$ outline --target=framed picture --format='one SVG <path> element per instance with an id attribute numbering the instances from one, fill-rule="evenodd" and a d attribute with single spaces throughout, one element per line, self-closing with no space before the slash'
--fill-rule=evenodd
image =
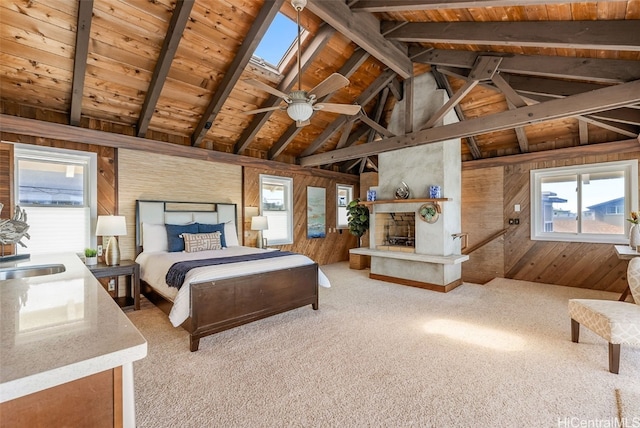
<path id="1" fill-rule="evenodd" d="M 322 238 L 326 237 L 326 189 L 324 188 L 307 186 L 307 238 Z"/>

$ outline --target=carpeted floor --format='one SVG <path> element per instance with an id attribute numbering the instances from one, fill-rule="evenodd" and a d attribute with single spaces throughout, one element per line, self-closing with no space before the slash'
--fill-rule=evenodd
<path id="1" fill-rule="evenodd" d="M 199 352 L 190 353 L 186 331 L 172 327 L 164 314 L 153 306 L 127 314 L 150 343 L 147 358 L 134 363 L 137 423 L 139 427 L 406 427 L 519 427 L 640 426 L 640 349 L 623 345 L 619 376 L 608 372 L 607 343 L 583 327 L 580 344 L 571 343 L 567 303 L 569 297 L 618 299 L 616 294 L 510 280 L 496 279 L 485 285 L 465 284 L 446 294 L 367 279 L 368 271 L 350 270 L 345 262 L 321 267 L 333 283 L 331 289 L 320 289 L 320 309 L 302 308 L 202 339 Z"/>

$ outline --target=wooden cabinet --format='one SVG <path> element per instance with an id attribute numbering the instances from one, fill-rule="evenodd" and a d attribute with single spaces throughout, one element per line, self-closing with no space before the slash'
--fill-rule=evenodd
<path id="1" fill-rule="evenodd" d="M 102 428 L 123 427 L 122 366 L 98 373 L 12 400 L 0 404 L 0 426 L 16 428 L 83 427 Z"/>
<path id="2" fill-rule="evenodd" d="M 119 306 L 123 308 L 133 307 L 137 311 L 140 307 L 140 293 L 139 266 L 135 261 L 129 260 L 121 260 L 119 265 L 108 265 L 104 263 L 99 263 L 95 265 L 87 266 L 92 273 L 97 278 L 102 278 L 123 276 L 127 276 L 127 283 L 125 296 L 120 297 L 117 292 L 117 285 L 116 288 L 116 295 L 115 299 Z"/>

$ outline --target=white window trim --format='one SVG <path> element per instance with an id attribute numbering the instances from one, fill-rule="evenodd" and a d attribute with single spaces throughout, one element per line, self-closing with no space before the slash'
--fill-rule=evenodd
<path id="1" fill-rule="evenodd" d="M 270 180 L 283 183 L 288 190 L 284 196 L 286 208 L 288 228 L 287 233 L 287 238 L 278 240 L 268 239 L 268 245 L 282 245 L 293 244 L 293 222 L 294 218 L 293 195 L 293 179 L 290 177 L 286 177 L 260 174 L 259 178 L 260 194 L 260 211 L 261 215 L 269 217 L 269 211 L 265 211 L 263 207 L 263 181 Z M 268 236 L 268 230 L 262 233 Z"/>
<path id="2" fill-rule="evenodd" d="M 638 160 L 627 160 L 625 161 L 609 162 L 532 170 L 530 172 L 530 207 L 531 211 L 530 240 L 572 242 L 623 244 L 628 244 L 628 233 L 630 226 L 630 222 L 625 222 L 624 234 L 615 235 L 611 234 L 565 233 L 543 231 L 541 209 L 540 205 L 541 199 L 541 180 L 546 177 L 555 176 L 566 173 L 583 173 L 596 171 L 625 170 L 625 207 L 624 211 L 627 215 L 632 211 L 638 211 Z"/>
<path id="3" fill-rule="evenodd" d="M 90 213 L 90 233 L 86 240 L 86 247 L 97 248 L 97 238 L 95 234 L 95 228 L 97 220 L 97 153 L 79 151 L 67 149 L 43 147 L 17 143 L 12 143 L 14 146 L 14 168 L 16 168 L 16 174 L 14 174 L 14 200 L 18 200 L 17 194 L 18 190 L 18 185 L 17 162 L 19 158 L 28 156 L 33 158 L 46 160 L 52 157 L 57 158 L 66 158 L 71 161 L 88 160 L 87 177 L 85 177 L 87 189 L 86 203 Z M 29 248 L 23 250 L 29 253 Z M 28 240 L 25 241 L 28 247 Z M 22 251 L 20 247 L 18 250 Z"/>
<path id="4" fill-rule="evenodd" d="M 336 229 L 348 229 L 348 222 L 343 224 L 340 223 L 340 211 L 344 210 L 346 215 L 348 213 L 346 207 L 353 198 L 354 194 L 354 186 L 352 185 L 340 184 L 336 184 Z M 339 203 L 339 192 L 341 188 L 346 189 L 349 193 L 345 206 L 341 207 Z"/>

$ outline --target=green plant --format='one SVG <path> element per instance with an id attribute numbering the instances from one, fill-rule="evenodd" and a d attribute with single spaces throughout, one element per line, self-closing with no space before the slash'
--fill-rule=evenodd
<path id="1" fill-rule="evenodd" d="M 367 206 L 360 204 L 360 199 L 356 199 L 347 204 L 347 209 L 349 232 L 357 237 L 358 237 L 358 246 L 360 246 L 360 238 L 366 233 L 369 228 L 369 210 Z"/>
<path id="2" fill-rule="evenodd" d="M 97 249 L 87 248 L 84 250 L 85 257 L 96 257 L 97 255 Z"/>

